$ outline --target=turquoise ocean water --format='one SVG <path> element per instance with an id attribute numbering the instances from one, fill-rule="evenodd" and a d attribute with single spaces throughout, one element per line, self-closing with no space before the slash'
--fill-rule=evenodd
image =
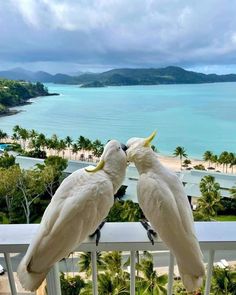
<path id="1" fill-rule="evenodd" d="M 41 97 L 34 99 L 32 104 L 15 108 L 23 111 L 15 115 L 0 118 L 0 128 L 7 132 L 11 133 L 12 127 L 17 124 L 28 129 L 35 129 L 48 135 L 55 133 L 62 137 L 69 135 L 75 140 L 80 134 L 93 139 L 101 139 L 104 143 L 109 139 L 115 138 L 124 142 L 131 137 L 145 137 L 155 130 L 159 132 L 154 142 L 161 154 L 172 154 L 175 147 L 179 145 L 184 146 L 190 156 L 201 157 L 204 151 L 211 150 L 217 154 L 224 150 L 236 152 L 236 83 L 216 83 L 214 84 L 181 85 L 139 86 L 112 87 L 100 88 L 80 88 L 74 85 L 65 85 L 47 84 L 50 92 L 59 92 L 60 96 Z"/>

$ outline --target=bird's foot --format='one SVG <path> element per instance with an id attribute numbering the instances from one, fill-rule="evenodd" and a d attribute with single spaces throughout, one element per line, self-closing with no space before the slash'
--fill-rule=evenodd
<path id="1" fill-rule="evenodd" d="M 154 245 L 154 241 L 153 237 L 155 238 L 157 235 L 158 234 L 154 231 L 146 220 L 142 220 L 140 221 L 143 226 L 146 230 L 147 231 L 147 235 L 149 239 L 152 244 L 153 245 Z"/>
<path id="2" fill-rule="evenodd" d="M 98 227 L 94 233 L 88 236 L 91 237 L 91 238 L 95 236 L 96 236 L 96 245 L 97 247 L 100 240 L 101 234 L 101 230 L 104 225 L 106 222 L 106 220 L 103 220 L 102 222 Z"/>

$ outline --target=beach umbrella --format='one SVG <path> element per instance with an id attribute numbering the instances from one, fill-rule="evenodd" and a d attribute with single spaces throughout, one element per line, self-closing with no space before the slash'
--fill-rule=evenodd
<path id="1" fill-rule="evenodd" d="M 124 180 L 127 163 L 125 151 L 125 147 L 115 140 L 111 140 L 106 145 L 100 161 L 96 167 L 90 167 L 77 170 L 65 179 L 57 190 L 45 212 L 38 230 L 18 268 L 17 274 L 22 285 L 26 290 L 35 291 L 40 285 L 54 263 L 69 255 L 82 241 L 96 230 L 107 215 L 114 202 L 114 195 L 118 190 Z"/>
<path id="2" fill-rule="evenodd" d="M 150 147 L 152 141 L 156 134 L 154 131 L 148 138 L 132 138 L 127 141 L 127 158 L 129 162 L 134 162 L 138 170 L 140 177 L 137 186 L 138 201 L 145 216 L 150 222 L 153 228 L 152 230 L 146 222 L 144 225 L 147 229 L 149 238 L 153 242 L 152 234 L 154 234 L 153 230 L 157 231 L 160 237 L 164 242 L 176 258 L 179 270 L 183 283 L 188 291 L 194 291 L 202 285 L 203 277 L 205 273 L 202 254 L 200 248 L 195 232 L 192 212 L 181 182 L 175 173 L 173 173 L 164 167 L 159 161 L 156 154 Z"/>

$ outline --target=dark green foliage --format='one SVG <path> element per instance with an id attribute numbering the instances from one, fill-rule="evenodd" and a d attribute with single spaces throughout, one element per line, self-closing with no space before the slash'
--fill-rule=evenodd
<path id="1" fill-rule="evenodd" d="M 6 152 L 4 152 L 4 155 L 0 157 L 0 167 L 3 168 L 8 168 L 14 165 L 15 165 L 15 157 L 12 155 L 10 155 Z"/>
<path id="2" fill-rule="evenodd" d="M 25 151 L 20 154 L 27 157 L 29 157 L 43 159 L 47 158 L 46 157 L 46 152 L 44 151 L 39 150 L 41 149 L 37 149 L 35 150 L 29 151 Z"/>
<path id="3" fill-rule="evenodd" d="M 118 200 L 120 201 L 115 201 L 115 202 L 109 213 L 107 220 L 109 222 L 135 222 L 139 221 L 144 217 L 142 211 L 137 203 L 132 202 L 131 200 L 124 201 Z"/>
<path id="4" fill-rule="evenodd" d="M 62 158 L 58 156 L 49 156 L 44 162 L 46 166 L 51 165 L 49 166 L 53 166 L 56 170 L 61 172 L 65 170 L 67 167 L 68 162 L 67 160 Z"/>
<path id="5" fill-rule="evenodd" d="M 29 82 L 21 81 L 17 81 L 2 79 L 0 79 L 0 114 L 6 114 L 9 112 L 8 107 L 11 107 L 19 105 L 26 103 L 28 99 L 39 96 L 42 96 L 49 95 L 47 88 L 43 87 L 45 86 L 39 82 L 35 84 Z"/>
<path id="6" fill-rule="evenodd" d="M 201 197 L 198 200 L 198 205 L 197 209 L 195 213 L 195 218 L 198 220 L 209 220 L 209 221 L 213 219 L 217 216 L 218 212 L 223 209 L 221 202 L 220 187 L 219 183 L 215 182 L 215 178 L 211 175 L 207 175 L 201 179 L 200 186 Z"/>
<path id="7" fill-rule="evenodd" d="M 61 287 L 62 295 L 78 295 L 82 292 L 81 291 L 86 285 L 85 281 L 79 276 L 78 275 L 74 277 L 68 277 L 66 278 L 64 273 L 62 273 L 60 277 Z"/>
<path id="8" fill-rule="evenodd" d="M 221 215 L 236 215 L 236 199 L 232 198 L 222 198 L 220 202 L 222 206 L 222 209 L 218 211 L 218 214 Z"/>
<path id="9" fill-rule="evenodd" d="M 154 268 L 153 257 L 151 256 L 152 257 L 142 259 L 141 262 L 136 265 L 137 269 L 142 272 L 142 277 L 138 277 L 137 284 L 138 290 L 140 290 L 140 294 L 144 294 L 163 295 L 167 294 L 166 285 L 168 280 L 168 276 L 166 274 L 158 275 Z"/>
<path id="10" fill-rule="evenodd" d="M 197 170 L 206 170 L 204 166 L 205 165 L 199 164 L 197 166 L 196 164 L 193 168 Z"/>
<path id="11" fill-rule="evenodd" d="M 230 295 L 236 295 L 236 270 L 231 268 L 227 267 L 223 269 L 219 267 L 215 267 L 213 270 L 213 274 L 211 290 L 213 293 L 211 294 L 217 295 L 221 295 L 225 294 Z"/>

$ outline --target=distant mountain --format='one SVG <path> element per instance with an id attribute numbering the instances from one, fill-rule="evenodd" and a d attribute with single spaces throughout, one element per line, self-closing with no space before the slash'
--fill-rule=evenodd
<path id="1" fill-rule="evenodd" d="M 46 72 L 33 72 L 18 68 L 8 71 L 0 71 L 0 77 L 16 80 L 23 80 L 35 82 L 37 81 L 42 82 L 48 82 L 66 84 L 73 84 L 84 85 L 93 87 L 98 82 L 105 86 L 139 85 L 148 85 L 171 84 L 193 84 L 204 83 L 227 82 L 236 82 L 236 74 L 221 75 L 213 74 L 206 74 L 184 70 L 183 68 L 172 66 L 163 68 L 135 69 L 126 68 L 122 69 L 115 69 L 101 73 L 88 73 L 80 74 L 77 76 L 72 76 L 64 74 L 60 74 L 52 75 Z"/>
<path id="2" fill-rule="evenodd" d="M 112 70 L 102 73 L 98 74 L 82 75 L 76 78 L 77 83 L 80 84 L 96 81 L 98 81 L 106 85 L 147 85 L 170 84 L 192 84 L 203 83 L 226 82 L 236 82 L 236 74 L 223 75 L 196 73 L 198 72 L 188 71 L 183 69 L 179 67 L 169 66 L 169 67 L 157 69 L 149 68 L 151 69 L 116 69 Z"/>
<path id="3" fill-rule="evenodd" d="M 15 68 L 7 71 L 0 71 L 0 78 L 4 78 L 14 80 L 22 80 L 34 82 L 50 83 L 61 83 L 68 84 L 72 83 L 77 84 L 72 81 L 74 81 L 74 77 L 64 74 L 59 74 L 53 75 L 43 71 L 39 71 L 35 72 L 24 70 L 26 69 L 19 68 Z"/>

